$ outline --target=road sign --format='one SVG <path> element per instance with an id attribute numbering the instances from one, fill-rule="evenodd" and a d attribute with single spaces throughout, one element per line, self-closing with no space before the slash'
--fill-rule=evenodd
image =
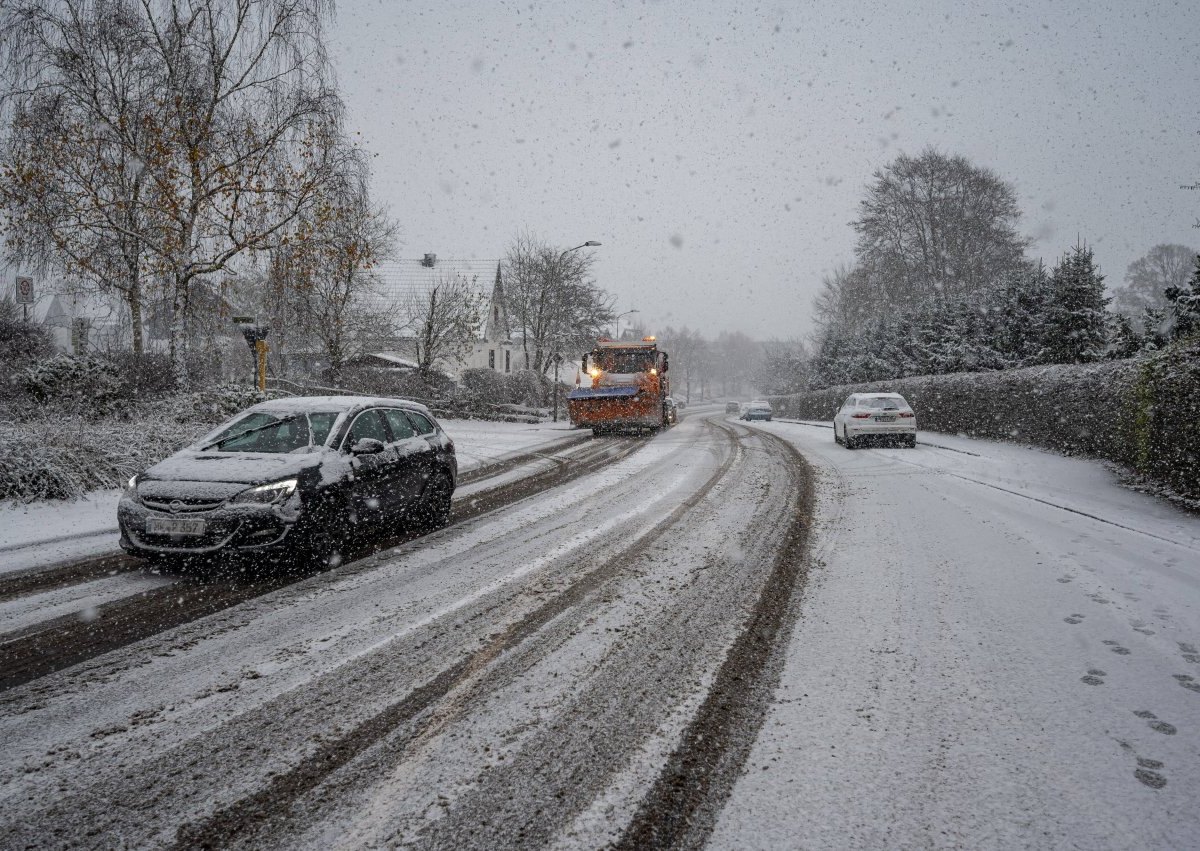
<path id="1" fill-rule="evenodd" d="M 23 276 L 18 276 L 15 278 L 16 288 L 16 303 L 21 304 L 32 304 L 35 302 L 34 295 L 34 282 L 31 277 Z"/>
<path id="2" fill-rule="evenodd" d="M 231 321 L 235 324 L 248 324 L 253 325 L 256 321 L 254 316 L 233 316 Z"/>

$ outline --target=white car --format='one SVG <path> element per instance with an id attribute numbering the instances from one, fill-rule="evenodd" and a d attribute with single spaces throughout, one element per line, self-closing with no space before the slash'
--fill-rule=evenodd
<path id="1" fill-rule="evenodd" d="M 856 393 L 847 398 L 834 417 L 834 440 L 852 450 L 870 441 L 902 444 L 911 448 L 916 446 L 916 418 L 912 408 L 899 393 Z"/>

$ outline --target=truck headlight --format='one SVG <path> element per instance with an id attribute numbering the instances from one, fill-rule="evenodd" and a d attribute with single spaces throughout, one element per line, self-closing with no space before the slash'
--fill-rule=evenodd
<path id="1" fill-rule="evenodd" d="M 233 499 L 233 503 L 271 504 L 283 501 L 297 489 L 298 479 L 289 479 L 281 481 L 262 485 L 250 488 L 240 493 Z"/>

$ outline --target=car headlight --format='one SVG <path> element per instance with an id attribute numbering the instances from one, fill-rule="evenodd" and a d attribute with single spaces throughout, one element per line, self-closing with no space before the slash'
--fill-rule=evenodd
<path id="1" fill-rule="evenodd" d="M 250 488 L 240 493 L 232 501 L 236 503 L 269 504 L 283 501 L 296 490 L 298 483 L 297 479 L 290 479 L 262 485 Z"/>

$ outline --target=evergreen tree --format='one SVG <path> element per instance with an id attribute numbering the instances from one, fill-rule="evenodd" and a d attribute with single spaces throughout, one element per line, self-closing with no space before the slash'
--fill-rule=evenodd
<path id="1" fill-rule="evenodd" d="M 1185 286 L 1170 286 L 1164 293 L 1174 319 L 1174 323 L 1171 333 L 1172 339 L 1182 339 L 1200 331 L 1200 254 L 1198 254 L 1192 275 Z"/>
<path id="2" fill-rule="evenodd" d="M 1131 357 L 1141 351 L 1143 346 L 1143 338 L 1134 328 L 1128 317 L 1121 313 L 1109 313 L 1109 322 L 1111 333 L 1111 345 L 1105 356 L 1111 359 L 1122 359 Z"/>
<path id="3" fill-rule="evenodd" d="M 995 283 L 988 295 L 987 308 L 988 341 L 1002 368 L 1014 368 L 1044 362 L 1043 349 L 1047 335 L 1045 327 L 1046 312 L 1051 299 L 1051 282 L 1044 265 L 1039 262 L 1019 271 L 1007 274 Z"/>
<path id="4" fill-rule="evenodd" d="M 1059 261 L 1051 273 L 1052 301 L 1047 312 L 1045 348 L 1048 363 L 1083 363 L 1095 361 L 1103 357 L 1107 342 L 1106 311 L 1110 299 L 1104 294 L 1104 278 L 1095 262 L 1092 250 L 1084 245 L 1077 245 Z"/>
<path id="5" fill-rule="evenodd" d="M 1167 344 L 1168 340 L 1166 310 L 1148 307 L 1143 311 L 1142 320 L 1142 348 L 1151 351 L 1161 349 Z"/>

